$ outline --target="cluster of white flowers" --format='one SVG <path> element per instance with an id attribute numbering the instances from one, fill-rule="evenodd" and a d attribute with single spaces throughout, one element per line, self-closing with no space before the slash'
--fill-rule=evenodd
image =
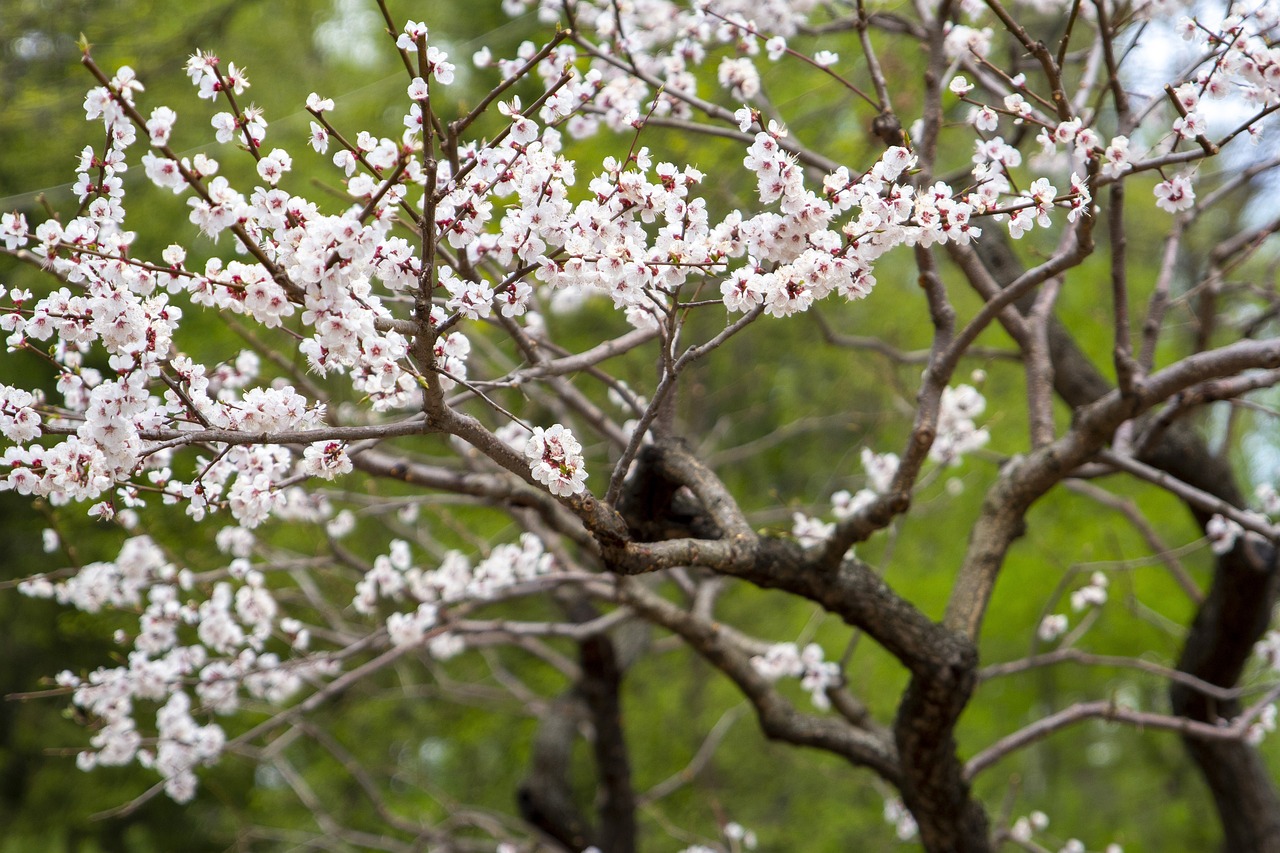
<path id="1" fill-rule="evenodd" d="M 342 441 L 315 442 L 305 449 L 300 469 L 304 474 L 330 480 L 353 470 L 353 463 L 347 454 Z"/>
<path id="2" fill-rule="evenodd" d="M 986 445 L 990 436 L 986 428 L 977 428 L 974 418 L 979 417 L 985 409 L 986 402 L 982 394 L 969 384 L 944 388 L 939 407 L 937 434 L 929 453 L 929 459 L 936 463 L 946 465 L 959 465 L 964 455 Z M 894 453 L 877 454 L 867 448 L 861 450 L 861 462 L 867 477 L 867 487 L 851 494 L 848 490 L 837 491 L 831 496 L 832 512 L 837 520 L 845 520 L 865 508 L 879 495 L 886 494 L 890 491 L 900 463 L 899 457 Z M 800 520 L 797 516 L 797 538 Z"/>
<path id="3" fill-rule="evenodd" d="M 877 495 L 889 493 L 900 463 L 899 457 L 894 453 L 876 454 L 868 448 L 863 448 L 861 452 L 861 463 L 868 479 L 868 487 L 851 494 L 848 490 L 839 490 L 831 496 L 832 512 L 837 520 L 844 520 L 851 517 L 872 502 Z"/>
<path id="4" fill-rule="evenodd" d="M 800 679 L 802 688 L 809 693 L 815 707 L 825 710 L 830 707 L 830 701 L 826 694 L 827 689 L 840 685 L 842 677 L 839 664 L 833 661 L 824 661 L 824 651 L 817 643 L 810 643 L 802 650 L 794 643 L 781 643 L 771 646 L 764 654 L 752 657 L 751 662 L 757 673 L 770 680 L 777 680 L 784 677 Z"/>
<path id="5" fill-rule="evenodd" d="M 399 646 L 427 643 L 428 650 L 437 658 L 444 659 L 461 652 L 465 643 L 460 636 L 441 628 L 442 607 L 464 601 L 482 601 L 495 599 L 516 585 L 542 577 L 554 571 L 554 560 L 535 535 L 524 533 L 517 544 L 498 545 L 474 567 L 462 552 L 450 551 L 436 569 L 426 570 L 414 565 L 409 544 L 401 539 L 393 541 L 387 554 L 379 555 L 356 586 L 352 606 L 358 613 L 375 613 L 380 599 L 395 601 L 406 599 L 419 603 L 413 611 L 392 613 L 385 623 L 392 643 Z"/>
<path id="6" fill-rule="evenodd" d="M 884 801 L 883 816 L 885 821 L 894 827 L 897 838 L 901 841 L 910 841 L 918 835 L 918 827 L 916 821 L 900 798 L 889 798 Z"/>
<path id="7" fill-rule="evenodd" d="M 803 547 L 811 547 L 821 543 L 835 531 L 835 524 L 812 517 L 800 512 L 793 512 L 793 519 L 792 534 Z"/>
<path id="8" fill-rule="evenodd" d="M 34 406 L 40 402 L 40 397 L 28 391 L 0 383 L 0 433 L 8 440 L 19 444 L 32 441 L 40 435 L 41 418 Z"/>
<path id="9" fill-rule="evenodd" d="M 1109 581 L 1105 573 L 1094 571 L 1091 576 L 1088 584 L 1072 592 L 1070 597 L 1072 609 L 1078 612 L 1091 607 L 1100 607 L 1107 602 Z"/>
<path id="10" fill-rule="evenodd" d="M 448 59 L 448 54 L 434 45 L 426 46 L 426 64 L 428 72 L 435 80 L 444 85 L 450 85 L 454 79 L 455 66 Z M 397 37 L 396 46 L 402 50 L 412 53 L 418 52 L 420 43 L 427 43 L 429 35 L 429 30 L 426 24 L 420 21 L 409 21 L 405 25 L 402 33 Z M 425 86 L 421 78 L 415 78 L 414 85 L 421 84 L 425 88 L 415 100 L 426 97 Z"/>
<path id="11" fill-rule="evenodd" d="M 986 401 L 982 394 L 970 385 L 961 385 L 943 389 L 938 416 L 937 434 L 929 453 L 929 459 L 942 464 L 958 465 L 964 455 L 985 446 L 989 440 L 989 432 L 984 428 L 978 428 L 974 420 L 985 411 Z"/>
<path id="12" fill-rule="evenodd" d="M 26 595 L 49 597 L 92 614 L 106 607 L 139 613 L 137 632 L 118 631 L 117 641 L 132 645 L 124 665 L 100 668 L 83 677 L 63 671 L 56 683 L 72 690 L 72 702 L 102 724 L 77 762 L 84 769 L 136 762 L 156 770 L 164 780 L 166 792 L 177 801 L 188 801 L 196 792 L 195 768 L 215 762 L 221 753 L 226 739 L 219 724 L 197 722 L 197 715 L 234 713 L 240 706 L 241 693 L 279 705 L 289 700 L 309 681 L 333 676 L 337 666 L 324 654 L 286 658 L 263 649 L 275 637 L 304 653 L 310 633 L 297 620 L 280 617 L 278 604 L 263 575 L 238 557 L 225 572 L 231 580 L 218 580 L 204 593 L 190 572 L 178 569 L 152 539 L 140 535 L 126 540 L 116 560 L 91 564 L 69 579 L 56 583 L 44 577 L 29 579 L 20 588 Z M 163 704 L 154 712 L 154 738 L 144 737 L 141 713 L 158 702 Z M 219 538 L 229 551 L 245 547 L 245 531 Z M 194 709 L 190 688 L 200 703 Z"/>
<path id="13" fill-rule="evenodd" d="M 104 153 L 84 152 L 77 187 L 85 212 L 64 225 L 50 219 L 31 233 L 24 217 L 7 213 L 2 224 L 6 249 L 32 248 L 58 276 L 81 289 L 60 288 L 36 301 L 25 291 L 2 291 L 13 307 L 0 317 L 13 349 L 51 340 L 60 367 L 58 413 L 78 426 L 73 435 L 49 446 L 38 445 L 44 400 L 6 385 L 0 393 L 0 430 L 13 445 L 4 449 L 5 472 L 0 487 L 48 497 L 54 504 L 106 498 L 92 510 L 103 518 L 141 501 L 131 480 L 145 472 L 168 501 L 183 501 L 194 518 L 228 508 L 243 525 L 256 525 L 291 502 L 276 484 L 292 475 L 288 452 L 272 447 L 237 448 L 199 464 L 196 479 L 182 483 L 167 469 L 168 449 L 159 452 L 145 433 L 180 433 L 200 428 L 265 433 L 318 427 L 325 411 L 286 386 L 253 388 L 223 380 L 174 350 L 173 338 L 184 313 L 169 300 L 181 294 L 195 305 L 246 314 L 270 329 L 301 310 L 303 323 L 313 331 L 299 346 L 316 372 L 350 373 L 353 387 L 381 410 L 413 405 L 420 400 L 419 381 L 408 364 L 408 340 L 391 327 L 391 314 L 369 283 L 381 279 L 391 291 L 417 284 L 421 265 L 402 238 L 390 238 L 390 212 L 406 195 L 405 183 L 421 179 L 420 167 L 384 191 L 367 222 L 355 210 L 336 216 L 322 215 L 314 204 L 274 187 L 291 166 L 289 154 L 277 149 L 259 159 L 259 174 L 267 183 L 248 198 L 217 174 L 218 163 L 204 155 L 178 160 L 167 147 L 177 114 L 158 106 L 145 125 L 151 149 L 142 159 L 150 178 L 180 193 L 191 180 L 204 182 L 204 192 L 191 197 L 191 220 L 211 236 L 236 228 L 238 241 L 255 243 L 261 264 L 211 258 L 202 272 L 186 269 L 186 252 L 177 245 L 164 250 L 162 263 L 149 264 L 129 258 L 133 234 L 122 230 L 125 156 L 138 136 L 126 113 L 143 87 L 129 68 L 122 68 L 108 86 L 96 87 L 85 100 L 86 117 L 102 120 L 109 134 Z M 187 65 L 202 98 L 242 92 L 247 83 L 242 70 L 199 52 Z M 465 378 L 469 341 L 455 330 L 442 337 L 434 347 L 444 389 Z M 341 444 L 326 442 L 305 449 L 298 469 L 304 474 L 331 478 L 351 469 Z M 361 133 L 355 149 L 374 176 L 398 163 L 400 144 Z M 241 130 L 256 146 L 267 126 L 258 112 L 220 113 L 213 122 L 220 138 Z M 473 288 L 456 294 L 452 308 L 483 317 L 488 290 Z M 109 378 L 83 364 L 87 350 L 101 345 L 115 374 Z M 504 313 L 518 313 L 529 288 L 511 287 Z M 445 84 L 450 77 L 442 54 L 431 53 L 435 80 Z M 307 103 L 318 116 L 333 105 L 314 95 Z M 373 194 L 358 178 L 350 180 L 353 196 Z M 442 308 L 432 308 L 436 325 L 447 319 Z"/>
<path id="14" fill-rule="evenodd" d="M 581 445 L 569 430 L 559 423 L 547 429 L 536 427 L 525 441 L 523 451 L 529 462 L 532 475 L 536 481 L 545 485 L 555 495 L 568 496 L 584 492 L 587 476 Z"/>

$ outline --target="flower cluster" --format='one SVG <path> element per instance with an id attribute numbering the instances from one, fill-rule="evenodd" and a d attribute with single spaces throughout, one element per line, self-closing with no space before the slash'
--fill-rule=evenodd
<path id="1" fill-rule="evenodd" d="M 276 705 L 287 701 L 309 680 L 330 677 L 336 668 L 326 654 L 283 659 L 265 646 L 280 638 L 299 651 L 307 646 L 307 631 L 295 620 L 280 616 L 279 606 L 262 573 L 248 567 L 247 560 L 235 559 L 224 576 L 202 592 L 205 582 L 177 567 L 151 538 L 140 536 L 127 539 L 116 560 L 91 564 L 64 582 L 38 577 L 26 581 L 21 590 L 30 596 L 51 597 L 89 613 L 109 607 L 139 613 L 136 632 L 118 631 L 117 641 L 132 645 L 124 665 L 100 668 L 83 677 L 64 671 L 56 682 L 72 691 L 72 701 L 101 724 L 77 762 L 84 769 L 137 762 L 158 771 L 171 798 L 184 803 L 195 794 L 195 768 L 216 762 L 226 742 L 223 730 L 217 723 L 197 723 L 197 715 L 235 713 L 241 692 Z M 141 715 L 156 703 L 162 703 L 154 713 L 154 737 L 144 737 Z"/>
<path id="2" fill-rule="evenodd" d="M 830 700 L 827 696 L 827 690 L 839 686 L 842 680 L 839 663 L 832 661 L 824 661 L 824 651 L 817 643 L 809 643 L 802 651 L 795 643 L 781 643 L 771 646 L 764 654 L 752 657 L 751 662 L 757 673 L 769 680 L 777 680 L 784 677 L 800 679 L 802 688 L 809 693 L 815 707 L 825 710 L 830 707 Z"/>
<path id="3" fill-rule="evenodd" d="M 1072 609 L 1078 612 L 1091 608 L 1100 607 L 1107 602 L 1109 581 L 1108 577 L 1103 572 L 1093 572 L 1090 577 L 1090 582 L 1084 586 L 1072 592 L 1070 597 Z"/>
<path id="4" fill-rule="evenodd" d="M 536 481 L 543 484 L 555 495 L 568 496 L 584 492 L 587 475 L 581 445 L 567 428 L 559 423 L 547 429 L 536 426 L 524 446 L 524 454 L 529 461 L 531 473 Z"/>
<path id="5" fill-rule="evenodd" d="M 885 822 L 893 826 L 897 837 L 901 841 L 910 841 L 918 836 L 918 826 L 914 818 L 901 799 L 897 798 L 885 799 L 883 810 L 883 817 Z"/>
<path id="6" fill-rule="evenodd" d="M 861 452 L 861 463 L 867 475 L 868 487 L 860 489 L 855 495 L 846 490 L 839 490 L 831 496 L 832 511 L 837 520 L 843 520 L 851 517 L 871 503 L 879 495 L 888 493 L 896 476 L 900 461 L 898 456 L 892 453 L 876 454 L 868 448 L 863 448 Z"/>
<path id="7" fill-rule="evenodd" d="M 820 544 L 834 532 L 835 524 L 812 517 L 796 511 L 793 515 L 792 534 L 803 547 L 810 547 Z"/>
<path id="8" fill-rule="evenodd" d="M 986 429 L 977 427 L 974 420 L 985 411 L 986 402 L 980 391 L 969 385 L 961 385 L 943 389 L 938 415 L 937 434 L 929 453 L 929 458 L 937 463 L 957 465 L 963 456 L 986 445 L 990 437 Z"/>
<path id="9" fill-rule="evenodd" d="M 432 656 L 444 659 L 459 653 L 465 647 L 463 638 L 443 625 L 443 607 L 461 602 L 493 600 L 522 584 L 547 575 L 555 570 L 553 557 L 545 552 L 538 538 L 527 533 L 522 535 L 518 543 L 499 545 L 474 567 L 462 552 L 450 551 L 437 569 L 425 570 L 413 565 L 409 544 L 401 540 L 392 541 L 388 555 L 379 555 L 356 586 L 352 606 L 360 613 L 373 614 L 380 599 L 398 601 L 403 599 L 418 602 L 416 610 L 392 613 L 385 622 L 392 645 L 407 646 L 425 643 Z"/>

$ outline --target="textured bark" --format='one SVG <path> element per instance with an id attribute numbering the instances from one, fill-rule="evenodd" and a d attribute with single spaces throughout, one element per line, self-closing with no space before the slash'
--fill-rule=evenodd
<path id="1" fill-rule="evenodd" d="M 977 650 L 971 641 L 933 621 L 897 593 L 868 566 L 849 556 L 832 569 L 793 540 L 746 535 L 714 474 L 678 441 L 665 441 L 645 447 L 625 491 L 621 512 L 639 541 L 660 541 L 670 537 L 696 537 L 686 552 L 708 567 L 763 587 L 781 589 L 814 601 L 875 640 L 906 666 L 913 676 L 900 704 L 892 733 L 896 752 L 876 747 L 873 739 L 855 737 L 855 726 L 836 733 L 828 730 L 837 721 L 805 718 L 781 708 L 773 698 L 753 695 L 749 684 L 740 684 L 755 703 L 763 731 L 770 737 L 827 749 L 873 769 L 896 785 L 918 824 L 922 842 L 931 853 L 983 853 L 992 849 L 988 821 L 982 805 L 972 797 L 956 748 L 953 730 L 976 685 Z M 654 601 L 647 616 L 685 634 L 685 639 L 723 670 L 732 673 L 736 666 L 723 650 L 713 627 L 680 625 L 680 609 Z M 616 568 L 626 574 L 647 571 L 647 549 L 634 548 L 617 553 Z M 732 539 L 732 547 L 712 547 Z"/>
<path id="2" fill-rule="evenodd" d="M 939 661 L 930 673 L 913 677 L 901 701 L 894 729 L 904 775 L 903 800 L 917 821 L 921 842 L 930 853 L 983 853 L 992 849 L 988 819 L 982 806 L 972 798 L 954 742 L 954 728 L 976 685 L 977 654 L 973 646 L 953 643 L 939 650 Z"/>

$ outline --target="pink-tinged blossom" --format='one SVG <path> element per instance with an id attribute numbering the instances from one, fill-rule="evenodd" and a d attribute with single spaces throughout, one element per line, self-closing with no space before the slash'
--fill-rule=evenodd
<path id="1" fill-rule="evenodd" d="M 750 100 L 759 94 L 761 86 L 759 73 L 751 59 L 747 57 L 732 58 L 724 57 L 717 70 L 717 78 L 721 86 L 728 90 L 735 100 Z"/>
<path id="2" fill-rule="evenodd" d="M 1105 160 L 1100 169 L 1100 174 L 1106 178 L 1117 178 L 1132 169 L 1130 150 L 1130 140 L 1125 136 L 1118 136 L 1111 139 L 1105 148 L 1103 153 Z"/>
<path id="3" fill-rule="evenodd" d="M 120 120 L 123 114 L 119 107 L 112 99 L 110 91 L 105 87 L 96 87 L 88 92 L 83 103 L 86 119 L 90 121 L 102 117 L 108 126 Z"/>
<path id="4" fill-rule="evenodd" d="M 1172 213 L 1191 208 L 1195 202 L 1195 194 L 1189 177 L 1183 173 L 1161 182 L 1155 186 L 1154 191 L 1157 207 Z"/>
<path id="5" fill-rule="evenodd" d="M 971 161 L 977 164 L 989 162 L 998 163 L 1006 169 L 1011 169 L 1021 165 L 1022 159 L 1021 152 L 1016 148 L 1006 143 L 1002 137 L 997 136 L 989 140 L 977 139 L 974 144 L 975 152 Z"/>
<path id="6" fill-rule="evenodd" d="M 407 94 L 410 100 L 419 101 L 424 101 L 428 99 L 430 92 L 429 88 L 425 80 L 421 77 L 414 77 L 407 89 Z"/>
<path id="7" fill-rule="evenodd" d="M 430 45 L 427 50 L 427 66 L 430 74 L 441 84 L 448 85 L 454 81 L 455 71 L 455 65 L 448 61 L 448 53 Z"/>
<path id="8" fill-rule="evenodd" d="M 261 145 L 265 137 L 267 125 L 262 109 L 252 105 L 243 111 L 241 123 L 253 146 L 257 147 Z"/>
<path id="9" fill-rule="evenodd" d="M 306 108 L 313 113 L 321 113 L 331 111 L 335 108 L 335 104 L 332 98 L 323 98 L 313 91 L 306 97 Z"/>
<path id="10" fill-rule="evenodd" d="M 1206 129 L 1206 124 L 1203 115 L 1198 111 L 1192 110 L 1184 117 L 1180 117 L 1174 120 L 1172 128 L 1180 139 L 1191 139 L 1204 134 Z"/>
<path id="11" fill-rule="evenodd" d="M 355 155 L 350 151 L 344 148 L 336 152 L 332 159 L 334 165 L 340 169 L 349 177 L 353 175 L 358 165 L 358 161 Z"/>
<path id="12" fill-rule="evenodd" d="M 235 118 L 232 113 L 223 111 L 215 114 L 211 119 L 211 124 L 215 131 L 215 135 L 218 142 L 225 143 L 231 141 L 234 137 L 237 127 Z"/>
<path id="13" fill-rule="evenodd" d="M 947 22 L 946 27 L 946 35 L 944 39 L 944 52 L 949 59 L 957 59 L 974 56 L 985 57 L 990 53 L 994 33 L 990 27 L 978 29 L 962 25 L 957 25 Z"/>
<path id="14" fill-rule="evenodd" d="M 111 81 L 111 86 L 125 102 L 132 104 L 134 100 L 134 93 L 144 91 L 145 87 L 136 77 L 136 72 L 129 66 L 125 65 L 119 68 Z"/>
<path id="15" fill-rule="evenodd" d="M 1055 143 L 1062 145 L 1073 143 L 1082 126 L 1082 121 L 1078 118 L 1072 118 L 1061 122 L 1052 131 L 1052 136 Z"/>
<path id="16" fill-rule="evenodd" d="M 1035 216 L 1036 222 L 1041 228 L 1048 227 L 1051 223 L 1049 216 L 1056 198 L 1057 190 L 1046 178 L 1037 178 L 1030 186 L 1026 194 L 1034 203 L 1034 207 L 1029 208 Z"/>
<path id="17" fill-rule="evenodd" d="M 177 161 L 156 156 L 148 152 L 141 159 L 146 176 L 158 187 L 168 189 L 176 194 L 181 193 L 187 184 Z"/>
<path id="18" fill-rule="evenodd" d="M 985 132 L 995 131 L 997 129 L 999 120 L 999 115 L 992 107 L 984 106 L 976 108 L 971 112 L 969 120 L 977 130 Z"/>
<path id="19" fill-rule="evenodd" d="M 402 50 L 413 53 L 417 52 L 419 42 L 428 40 L 429 30 L 426 24 L 421 21 L 409 21 L 404 25 L 403 32 L 397 37 L 396 46 Z"/>
<path id="20" fill-rule="evenodd" d="M 1200 96 L 1200 87 L 1194 83 L 1189 82 L 1179 85 L 1174 91 L 1174 95 L 1181 106 L 1188 111 L 1194 111 L 1199 104 Z"/>
<path id="21" fill-rule="evenodd" d="M 1067 201 L 1069 209 L 1068 222 L 1076 222 L 1080 216 L 1089 214 L 1092 208 L 1092 196 L 1086 179 L 1078 174 L 1073 172 L 1070 179 L 1070 196 Z"/>
<path id="22" fill-rule="evenodd" d="M 0 215 L 0 241 L 3 241 L 6 250 L 13 251 L 28 245 L 28 224 L 24 214 L 17 211 Z"/>
<path id="23" fill-rule="evenodd" d="M 291 171 L 292 165 L 292 160 L 290 156 L 285 150 L 276 148 L 272 150 L 269 154 L 262 157 L 257 163 L 257 172 L 262 179 L 273 186 L 279 182 L 285 173 Z"/>
<path id="24" fill-rule="evenodd" d="M 158 147 L 167 144 L 177 117 L 176 113 L 168 107 L 160 106 L 153 110 L 146 126 L 151 144 Z"/>
<path id="25" fill-rule="evenodd" d="M 1004 97 L 1004 108 L 1015 115 L 1015 124 L 1020 124 L 1026 119 L 1032 117 L 1034 111 L 1032 106 L 1021 94 L 1015 93 L 1011 93 Z"/>
<path id="26" fill-rule="evenodd" d="M 885 152 L 877 163 L 878 177 L 888 181 L 896 181 L 906 172 L 915 167 L 917 160 L 916 155 L 904 147 L 900 146 L 890 146 Z"/>
<path id="27" fill-rule="evenodd" d="M 310 127 L 309 143 L 316 152 L 322 154 L 327 152 L 329 141 L 329 132 L 324 126 L 312 120 Z"/>
<path id="28" fill-rule="evenodd" d="M 532 474 L 536 481 L 546 486 L 556 496 L 567 496 L 584 492 L 587 475 L 581 453 L 582 447 L 569 430 L 559 423 L 545 430 L 536 426 L 525 444 L 524 453 L 529 461 Z"/>
<path id="29" fill-rule="evenodd" d="M 483 279 L 476 281 L 459 278 L 448 266 L 440 269 L 439 282 L 450 294 L 445 306 L 450 310 L 458 312 L 469 319 L 487 318 L 491 314 L 494 291 L 487 281 Z"/>
<path id="30" fill-rule="evenodd" d="M 342 442 L 333 441 L 311 443 L 305 450 L 301 469 L 304 474 L 330 480 L 353 471 L 353 466 Z"/>

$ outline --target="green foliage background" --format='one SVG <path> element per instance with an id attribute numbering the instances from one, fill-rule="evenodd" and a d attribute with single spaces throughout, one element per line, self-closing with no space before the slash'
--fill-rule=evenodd
<path id="1" fill-rule="evenodd" d="M 9 0 L 0 17 L 0 210 L 24 209 L 34 224 L 44 201 L 65 216 L 75 208 L 69 185 L 79 148 L 98 142 L 79 105 L 91 79 L 77 65 L 76 36 L 85 33 L 102 68 L 131 64 L 147 86 L 144 105 L 169 104 L 179 112 L 175 148 L 217 155 L 228 174 L 251 174 L 248 159 L 211 143 L 208 105 L 196 101 L 181 68 L 197 46 L 246 66 L 271 125 L 269 138 L 295 155 L 294 187 L 333 185 L 332 169 L 305 147 L 307 92 L 335 97 L 340 127 L 398 132 L 405 81 L 371 3 L 214 0 L 178 13 L 160 0 Z M 906 433 L 919 367 L 896 366 L 875 353 L 828 348 L 810 317 L 760 323 L 700 367 L 681 402 L 684 428 L 766 529 L 789 530 L 792 510 L 820 513 L 831 491 L 861 486 L 860 447 L 897 452 Z M 713 837 L 725 819 L 756 829 L 763 850 L 893 850 L 901 846 L 881 815 L 884 793 L 869 774 L 823 755 L 767 743 L 729 683 L 681 648 L 664 646 L 629 672 L 624 703 L 638 791 L 682 770 L 717 720 L 730 724 L 724 742 L 697 781 L 643 811 L 644 850 L 677 849 L 686 838 Z M 316 824 L 277 776 L 234 758 L 203 774 L 200 796 L 185 809 L 157 797 L 125 819 L 91 818 L 147 789 L 155 777 L 133 768 L 78 772 L 71 757 L 86 736 L 55 699 L 0 702 L 0 853 L 307 849 Z M 312 718 L 312 728 L 386 773 L 378 782 L 397 814 L 442 821 L 467 806 L 510 813 L 536 721 L 512 702 L 481 698 L 466 706 L 440 701 L 441 681 L 474 679 L 493 687 L 496 669 L 508 667 L 547 696 L 565 687 L 559 674 L 518 651 L 489 651 L 428 669 L 408 663 L 343 696 Z M 1040 809 L 1052 816 L 1048 838 L 1081 837 L 1092 850 L 1119 841 L 1129 852 L 1209 849 L 1218 835 L 1206 793 L 1173 736 L 1096 724 L 1062 733 L 985 773 L 976 785 L 998 820 Z M 1027 535 L 1011 552 L 981 643 L 984 662 L 1025 656 L 1037 622 L 1097 567 L 1112 577 L 1111 599 L 1081 648 L 1170 662 L 1192 607 L 1120 514 L 1060 490 L 1032 510 Z M 859 552 L 927 612 L 939 617 L 981 495 L 1004 456 L 1026 448 L 1022 374 L 1017 362 L 995 359 L 968 364 L 984 370 L 992 453 L 940 474 L 918 497 L 913 512 Z M 966 754 L 1074 700 L 1114 697 L 1151 709 L 1167 709 L 1162 683 L 1133 673 L 1065 666 L 983 684 L 963 720 L 960 748 Z M 0 593 L 0 690 L 29 692 L 60 669 L 90 669 L 113 656 L 108 621 L 21 598 L 11 590 Z M 815 638 L 832 658 L 850 648 L 848 679 L 881 720 L 890 720 L 906 676 L 889 656 L 802 604 L 745 587 L 733 587 L 723 603 L 725 620 L 777 641 Z M 764 84 L 795 135 L 855 165 L 871 162 L 863 131 L 870 117 L 830 83 L 789 67 L 771 69 Z M 6 493 L 0 503 L 0 579 L 66 565 L 68 553 L 42 553 L 37 529 L 55 525 L 80 563 L 114 556 L 120 533 L 87 523 L 78 509 L 35 508 Z M 927 316 L 909 267 L 887 262 L 868 301 L 822 309 L 827 323 L 841 333 L 881 337 L 903 350 L 928 346 Z M 534 22 L 511 23 L 494 3 L 392 4 L 397 15 L 425 18 L 463 70 L 480 43 L 508 57 Z M 140 255 L 182 241 L 197 258 L 214 250 L 187 222 L 184 202 L 149 186 L 136 166 L 126 178 Z M 291 759 L 342 822 L 375 833 L 389 831 L 330 752 L 305 738 L 289 747 Z M 654 130 L 644 140 L 665 159 L 689 162 L 716 176 L 705 186 L 713 206 L 736 204 L 736 189 L 723 179 L 741 160 L 740 146 Z M 1108 364 L 1107 319 L 1099 313 L 1103 270 L 1086 267 L 1068 280 L 1061 309 L 1101 365 Z M 1148 489 L 1108 484 L 1141 505 L 1176 547 L 1199 536 L 1179 506 Z M 618 322 L 604 307 L 590 305 L 577 318 L 552 319 L 564 344 L 589 343 L 601 323 Z M 171 546 L 193 565 L 217 559 L 179 515 L 165 529 Z M 234 339 L 209 315 L 184 347 L 218 353 Z M 1134 211 L 1135 245 L 1155 245 L 1166 222 L 1159 213 Z M 603 137 L 578 148 L 585 164 L 625 152 L 629 140 Z M 43 381 L 30 361 L 0 360 L 0 382 Z M 38 274 L 0 258 L 0 284 L 41 287 Z M 887 51 L 887 72 L 915 82 L 918 58 Z M 1156 257 L 1135 250 L 1131 280 L 1149 286 Z M 370 557 L 386 546 L 371 524 L 352 545 Z M 652 368 L 642 357 L 626 367 L 632 386 L 644 389 Z M 486 532 L 499 522 L 461 509 L 455 520 Z M 1204 549 L 1184 559 L 1203 584 L 1209 556 Z M 956 281 L 952 295 L 964 318 L 977 304 Z M 459 99 L 476 99 L 484 82 L 472 74 Z M 1002 334 L 990 331 L 980 344 L 1010 350 Z M 373 54 L 364 62 L 363 36 L 370 14 Z M 443 529 L 434 534 L 449 545 L 467 544 Z M 306 534 L 276 533 L 297 548 Z M 730 450 L 753 441 L 754 453 Z"/>

